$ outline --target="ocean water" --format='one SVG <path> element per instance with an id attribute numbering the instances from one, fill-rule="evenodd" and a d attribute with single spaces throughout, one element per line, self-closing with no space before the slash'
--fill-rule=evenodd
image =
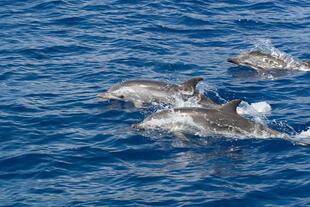
<path id="1" fill-rule="evenodd" d="M 238 139 L 234 137 L 191 137 L 192 142 L 183 142 L 173 135 L 165 133 L 142 133 L 132 128 L 131 124 L 141 122 L 153 109 L 136 110 L 132 104 L 118 101 L 104 101 L 96 98 L 96 94 L 108 90 L 112 85 L 125 80 L 138 78 L 162 80 L 177 83 L 195 76 L 202 76 L 206 80 L 198 87 L 220 104 L 238 97 L 249 104 L 261 103 L 268 108 L 263 120 L 271 127 L 280 131 L 309 137 L 310 117 L 310 72 L 299 71 L 279 75 L 261 76 L 253 70 L 228 63 L 226 59 L 257 46 L 263 42 L 300 60 L 310 59 L 309 47 L 310 3 L 304 0 L 270 1 L 266 0 L 210 1 L 197 0 L 193 1 L 150 1 L 48 0 L 44 1 L 34 0 L 17 1 L 1 0 L 0 6 L 0 206 L 238 206 L 310 206 L 310 148 L 283 139 Z"/>

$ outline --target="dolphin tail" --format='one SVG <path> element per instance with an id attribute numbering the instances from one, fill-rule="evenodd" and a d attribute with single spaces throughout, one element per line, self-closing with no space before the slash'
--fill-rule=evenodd
<path id="1" fill-rule="evenodd" d="M 203 80 L 203 78 L 201 77 L 197 77 L 193 78 L 184 82 L 180 85 L 181 89 L 185 91 L 188 91 L 193 95 L 195 91 L 196 87 L 199 82 Z"/>

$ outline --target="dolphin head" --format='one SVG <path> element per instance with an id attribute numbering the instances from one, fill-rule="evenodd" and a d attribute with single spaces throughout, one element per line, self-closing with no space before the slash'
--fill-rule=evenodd
<path id="1" fill-rule="evenodd" d="M 132 127 L 138 129 L 144 129 L 144 128 L 143 124 L 139 123 L 141 124 L 137 123 L 136 124 L 132 124 Z"/>
<path id="2" fill-rule="evenodd" d="M 121 96 L 118 96 L 112 93 L 108 92 L 104 93 L 97 94 L 97 97 L 108 100 L 113 100 L 111 99 L 116 100 L 121 100 L 125 97 Z"/>
<path id="3" fill-rule="evenodd" d="M 228 62 L 233 63 L 239 65 L 253 65 L 254 58 L 255 60 L 258 54 L 259 56 L 258 52 L 251 52 L 249 53 L 242 53 L 239 55 L 235 57 L 229 58 L 227 60 Z"/>
<path id="4" fill-rule="evenodd" d="M 236 65 L 240 64 L 240 62 L 238 58 L 236 57 L 232 58 L 228 58 L 227 61 L 234 64 L 238 64 Z"/>
<path id="5" fill-rule="evenodd" d="M 108 100 L 121 100 L 126 99 L 126 90 L 122 90 L 122 87 L 119 85 L 117 85 L 113 87 L 109 90 L 107 92 L 98 94 L 97 97 L 102 98 Z"/>

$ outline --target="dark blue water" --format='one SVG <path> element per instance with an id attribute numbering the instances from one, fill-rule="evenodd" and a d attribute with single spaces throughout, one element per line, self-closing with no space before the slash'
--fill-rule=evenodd
<path id="1" fill-rule="evenodd" d="M 262 78 L 252 70 L 233 66 L 226 59 L 252 47 L 257 38 L 270 39 L 277 48 L 301 60 L 310 59 L 309 47 L 310 37 L 310 1 L 254 1 L 250 0 L 230 1 L 134 1 L 27 0 L 23 1 L 1 0 L 0 8 L 0 206 L 238 206 L 310 206 L 310 149 L 281 139 L 210 139 L 199 138 L 191 143 L 184 143 L 169 134 L 144 135 L 131 128 L 131 124 L 142 121 L 149 111 L 135 109 L 131 104 L 115 101 L 107 102 L 96 99 L 96 94 L 107 90 L 110 86 L 123 80 L 138 78 L 165 80 L 176 82 L 198 75 L 205 77 L 205 83 L 211 90 L 206 92 L 219 101 L 240 98 L 250 103 L 264 101 L 272 105 L 272 113 L 267 117 L 272 127 L 279 130 L 299 133 L 308 129 L 310 125 L 310 73 L 298 72 L 271 79 Z"/>

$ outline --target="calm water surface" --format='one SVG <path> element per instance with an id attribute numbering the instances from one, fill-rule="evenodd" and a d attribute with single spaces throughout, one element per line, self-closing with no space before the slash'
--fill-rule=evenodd
<path id="1" fill-rule="evenodd" d="M 262 78 L 252 70 L 238 67 L 226 62 L 227 58 L 252 48 L 258 38 L 271 40 L 276 47 L 301 60 L 310 59 L 309 47 L 310 37 L 310 2 L 305 0 L 265 1 L 242 0 L 238 1 L 173 1 L 132 1 L 29 0 L 21 1 L 1 0 L 0 8 L 0 206 L 7 206 L 238 206 L 310 206 L 310 149 L 279 139 L 270 140 L 254 139 L 239 140 L 235 139 L 193 137 L 193 143 L 185 143 L 168 134 L 143 134 L 131 128 L 131 124 L 142 121 L 151 111 L 135 109 L 131 104 L 116 101 L 106 102 L 96 99 L 96 94 L 107 90 L 111 85 L 127 79 L 145 78 L 178 82 L 194 76 L 203 76 L 206 92 L 220 103 L 239 97 L 249 103 L 265 101 L 272 105 L 272 112 L 267 118 L 269 125 L 278 130 L 292 133 L 306 131 L 310 125 L 310 73 L 299 72 L 274 78 Z"/>

